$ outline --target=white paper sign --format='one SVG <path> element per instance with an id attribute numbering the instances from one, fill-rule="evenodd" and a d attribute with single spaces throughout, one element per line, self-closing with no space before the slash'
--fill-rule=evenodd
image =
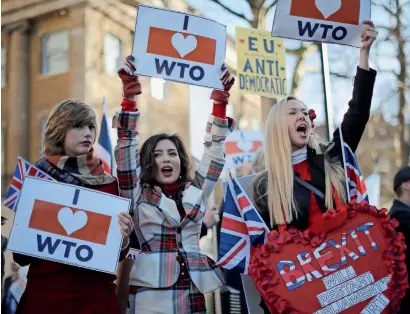
<path id="1" fill-rule="evenodd" d="M 241 276 L 243 287 L 247 305 L 247 307 L 249 314 L 262 314 L 265 312 L 264 311 L 260 305 L 262 298 L 253 281 L 252 278 L 246 275 L 242 274 L 240 274 Z"/>
<path id="2" fill-rule="evenodd" d="M 246 193 L 251 200 L 253 200 L 253 186 L 252 184 L 255 179 L 260 173 L 256 173 L 250 175 L 239 177 L 236 178 L 239 183 Z M 226 196 L 226 192 L 228 188 L 228 181 L 223 181 L 222 184 L 223 189 L 223 193 L 224 197 Z"/>
<path id="3" fill-rule="evenodd" d="M 362 310 L 360 314 L 379 314 L 383 312 L 390 302 L 390 300 L 381 293 L 380 293 L 370 301 L 368 305 Z"/>
<path id="4" fill-rule="evenodd" d="M 362 46 L 360 35 L 362 27 L 362 20 L 370 20 L 371 16 L 371 0 L 317 0 L 313 1 L 299 0 L 278 0 L 273 24 L 272 33 L 272 37 L 282 37 L 307 41 L 312 41 L 333 43 L 358 47 Z"/>
<path id="5" fill-rule="evenodd" d="M 172 11 L 143 5 L 139 5 L 136 23 L 132 54 L 136 60 L 137 74 L 190 84 L 219 89 L 223 89 L 219 78 L 221 67 L 224 61 L 226 45 L 226 26 L 211 20 L 190 14 Z"/>
<path id="6" fill-rule="evenodd" d="M 121 212 L 129 212 L 130 200 L 104 193 L 63 183 L 46 181 L 31 177 L 27 177 L 24 182 L 8 245 L 8 250 L 22 254 L 71 265 L 114 274 L 116 270 L 121 247 L 122 237 L 120 232 L 117 215 Z"/>
<path id="7" fill-rule="evenodd" d="M 227 137 L 225 145 L 227 158 L 227 165 L 231 168 L 235 169 L 241 167 L 247 163 L 252 161 L 255 155 L 258 150 L 262 145 L 263 140 L 263 136 L 262 132 L 258 131 L 246 131 L 236 130 Z"/>

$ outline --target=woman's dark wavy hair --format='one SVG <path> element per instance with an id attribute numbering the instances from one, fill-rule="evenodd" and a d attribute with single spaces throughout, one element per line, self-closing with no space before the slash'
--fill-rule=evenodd
<path id="1" fill-rule="evenodd" d="M 191 170 L 192 166 L 188 155 L 184 145 L 180 137 L 176 134 L 170 135 L 165 133 L 161 133 L 152 136 L 147 139 L 143 144 L 141 148 L 140 154 L 141 176 L 140 182 L 142 187 L 147 185 L 151 186 L 158 185 L 155 179 L 155 174 L 157 170 L 157 166 L 155 162 L 155 158 L 154 153 L 155 148 L 158 143 L 163 140 L 168 140 L 172 142 L 176 147 L 180 160 L 181 168 L 180 177 L 178 180 L 178 190 L 184 187 L 186 183 L 194 183 L 190 175 Z"/>

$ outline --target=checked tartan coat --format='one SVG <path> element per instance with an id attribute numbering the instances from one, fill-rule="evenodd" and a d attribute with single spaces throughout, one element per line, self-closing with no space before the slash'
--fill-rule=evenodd
<path id="1" fill-rule="evenodd" d="M 204 153 L 201 161 L 195 173 L 194 185 L 187 186 L 183 194 L 182 202 L 186 215 L 182 222 L 175 201 L 166 197 L 159 187 L 145 188 L 140 187 L 139 139 L 138 122 L 140 113 L 119 111 L 114 118 L 113 125 L 118 131 L 118 141 L 115 150 L 115 155 L 121 196 L 131 199 L 133 205 L 135 224 L 135 230 L 142 252 L 137 256 L 130 275 L 130 285 L 152 288 L 163 288 L 170 287 L 177 282 L 181 268 L 177 260 L 178 252 L 182 255 L 186 263 L 190 278 L 201 293 L 207 293 L 220 287 L 224 282 L 222 272 L 217 268 L 212 260 L 199 250 L 199 242 L 201 227 L 206 208 L 206 202 L 214 188 L 225 163 L 225 140 L 235 127 L 235 123 L 231 118 L 223 119 L 210 115 L 208 119 L 205 136 Z"/>

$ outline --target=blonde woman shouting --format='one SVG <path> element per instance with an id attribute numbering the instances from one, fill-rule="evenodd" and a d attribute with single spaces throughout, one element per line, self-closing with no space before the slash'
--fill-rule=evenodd
<path id="1" fill-rule="evenodd" d="M 313 131 L 313 124 L 314 112 L 309 112 L 309 108 L 301 101 L 293 97 L 287 97 L 274 106 L 270 111 L 266 121 L 264 139 L 265 170 L 256 179 L 253 186 L 254 192 L 254 201 L 268 227 L 283 232 L 291 226 L 301 230 L 309 228 L 313 231 L 327 231 L 334 227 L 324 222 L 323 214 L 329 209 L 343 209 L 347 202 L 342 153 L 339 130 L 334 131 L 333 140 L 329 143 L 323 143 Z M 371 46 L 378 35 L 371 21 L 365 21 L 361 35 L 363 46 L 360 51 L 360 59 L 354 82 L 353 96 L 349 103 L 349 108 L 344 117 L 341 127 L 344 140 L 354 152 L 357 148 L 369 117 L 376 71 L 369 68 L 369 51 Z"/>

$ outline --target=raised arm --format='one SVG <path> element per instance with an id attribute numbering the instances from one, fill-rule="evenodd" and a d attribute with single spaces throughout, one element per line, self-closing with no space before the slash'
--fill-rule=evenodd
<path id="1" fill-rule="evenodd" d="M 136 68 L 134 64 L 134 58 L 130 55 L 124 64 L 120 69 L 118 73 L 123 85 L 123 99 L 121 105 L 121 110 L 118 110 L 113 120 L 113 128 L 117 128 L 118 136 L 117 144 L 115 148 L 115 156 L 117 167 L 117 174 L 121 196 L 130 199 L 134 211 L 141 191 L 140 184 L 141 169 L 140 167 L 139 146 L 139 134 L 138 130 L 139 110 L 137 109 L 136 96 L 141 94 L 141 86 L 135 73 Z"/>
<path id="2" fill-rule="evenodd" d="M 364 25 L 361 36 L 362 38 L 363 46 L 360 50 L 360 55 L 359 64 L 354 81 L 354 85 L 352 98 L 349 102 L 349 107 L 343 119 L 341 126 L 344 141 L 348 144 L 352 151 L 355 152 L 357 148 L 369 118 L 374 85 L 377 72 L 369 67 L 369 54 L 370 48 L 377 36 L 377 32 L 374 28 L 373 22 L 369 21 L 364 21 Z M 334 142 L 336 147 L 340 148 L 340 137 L 338 129 L 334 133 Z"/>
<path id="3" fill-rule="evenodd" d="M 235 127 L 235 121 L 226 117 L 226 108 L 229 98 L 229 91 L 235 80 L 228 70 L 225 64 L 221 67 L 221 79 L 225 91 L 213 90 L 210 98 L 214 101 L 212 114 L 208 117 L 204 142 L 204 152 L 195 174 L 195 183 L 203 190 L 205 201 L 209 198 L 222 171 L 225 163 L 225 138 L 231 133 Z"/>

